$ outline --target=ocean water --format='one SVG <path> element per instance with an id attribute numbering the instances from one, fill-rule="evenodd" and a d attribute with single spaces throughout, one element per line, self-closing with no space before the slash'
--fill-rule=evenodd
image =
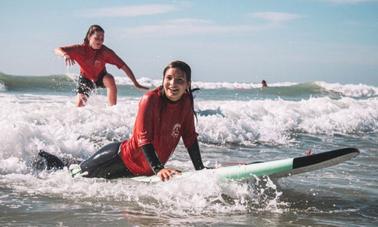
<path id="1" fill-rule="evenodd" d="M 261 89 L 257 83 L 216 83 L 194 81 L 193 86 L 202 89 L 195 96 L 195 108 L 198 114 L 197 128 L 203 160 L 207 166 L 219 166 L 235 163 L 272 160 L 301 156 L 310 148 L 314 153 L 346 147 L 357 147 L 361 152 L 359 156 L 342 164 L 316 171 L 279 179 L 262 178 L 247 182 L 220 182 L 210 176 L 200 175 L 189 179 L 153 184 L 139 183 L 129 179 L 107 180 L 99 179 L 71 178 L 66 170 L 51 172 L 32 169 L 32 163 L 41 149 L 62 157 L 87 158 L 103 145 L 115 141 L 127 139 L 131 134 L 139 100 L 143 92 L 135 89 L 126 78 L 116 78 L 119 92 L 118 105 L 111 107 L 107 106 L 104 89 L 93 94 L 85 108 L 75 108 L 74 103 L 75 75 L 59 75 L 39 77 L 25 77 L 0 74 L 0 226 L 165 226 L 378 226 L 378 87 L 369 85 L 316 82 L 300 83 L 290 82 L 270 84 L 269 88 Z M 186 171 L 194 169 L 182 142 L 166 165 Z M 160 86 L 160 81 L 143 78 L 140 82 L 152 87 Z"/>

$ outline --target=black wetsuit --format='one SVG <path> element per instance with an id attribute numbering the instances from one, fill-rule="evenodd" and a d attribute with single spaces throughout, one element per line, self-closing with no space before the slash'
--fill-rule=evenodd
<path id="1" fill-rule="evenodd" d="M 88 159 L 84 161 L 68 159 L 61 159 L 55 156 L 44 151 L 40 151 L 39 155 L 42 159 L 37 160 L 33 165 L 38 169 L 63 169 L 66 165 L 67 167 L 73 164 L 80 164 L 81 173 L 83 177 L 87 177 L 91 178 L 94 177 L 110 179 L 118 178 L 123 177 L 133 177 L 133 176 L 123 163 L 123 162 L 118 154 L 119 150 L 120 143 L 112 143 L 103 147 Z"/>
<path id="2" fill-rule="evenodd" d="M 86 78 L 82 75 L 79 76 L 78 83 L 76 91 L 77 93 L 86 95 L 88 98 L 90 94 L 95 88 L 105 88 L 105 86 L 103 82 L 104 77 L 108 74 L 105 68 L 99 75 L 98 78 L 98 80 L 94 82 Z"/>
<path id="3" fill-rule="evenodd" d="M 119 148 L 121 143 L 118 142 L 109 144 L 103 147 L 89 158 L 84 161 L 68 159 L 60 159 L 54 155 L 48 153 L 40 150 L 39 155 L 42 159 L 37 160 L 34 165 L 38 169 L 63 169 L 66 165 L 67 167 L 73 164 L 79 164 L 81 170 L 80 171 L 82 176 L 91 178 L 95 177 L 100 178 L 112 179 L 124 177 L 135 177 L 127 168 L 119 155 Z M 165 167 L 159 160 L 153 147 L 152 144 L 148 144 L 141 147 L 155 174 Z M 188 151 L 191 159 L 196 170 L 200 170 L 204 168 L 200 154 L 198 143 L 197 140 Z"/>

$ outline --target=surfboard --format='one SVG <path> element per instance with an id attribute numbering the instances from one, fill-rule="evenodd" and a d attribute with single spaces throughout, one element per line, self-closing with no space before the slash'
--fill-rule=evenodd
<path id="1" fill-rule="evenodd" d="M 214 169 L 206 169 L 198 171 L 194 171 L 184 172 L 181 174 L 173 177 L 173 180 L 179 178 L 192 176 L 200 172 L 205 171 L 221 180 L 229 180 L 240 181 L 252 179 L 256 177 L 267 176 L 274 178 L 279 178 L 316 170 L 335 165 L 351 159 L 360 153 L 358 149 L 354 148 L 344 148 L 305 156 L 271 161 L 243 164 L 221 167 Z M 161 181 L 157 175 L 148 177 L 144 176 L 134 177 L 129 179 L 141 182 L 152 183 Z"/>

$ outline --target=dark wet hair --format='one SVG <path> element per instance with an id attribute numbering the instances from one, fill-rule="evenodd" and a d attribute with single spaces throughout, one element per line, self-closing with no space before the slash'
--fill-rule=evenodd
<path id="1" fill-rule="evenodd" d="M 168 69 L 173 68 L 177 68 L 184 72 L 186 77 L 186 80 L 189 82 L 191 82 L 191 70 L 190 66 L 186 63 L 182 61 L 174 61 L 172 62 L 164 68 L 163 75 L 164 77 Z"/>
<path id="2" fill-rule="evenodd" d="M 191 70 L 190 66 L 186 63 L 182 61 L 176 60 L 167 65 L 164 69 L 163 74 L 163 80 L 164 82 L 164 77 L 168 69 L 173 68 L 179 69 L 185 73 L 186 78 L 187 82 L 191 82 L 191 75 Z M 196 111 L 195 113 L 194 109 L 194 103 L 193 92 L 199 90 L 199 88 L 196 88 L 192 89 L 191 87 L 191 83 L 190 83 L 189 87 L 187 90 L 187 92 L 191 101 L 193 114 L 194 114 L 197 119 Z M 164 96 L 164 90 L 162 87 L 162 93 Z"/>
<path id="3" fill-rule="evenodd" d="M 103 33 L 105 32 L 103 28 L 101 26 L 94 24 L 96 25 L 91 25 L 88 30 L 84 39 L 84 44 L 87 44 L 88 46 L 89 42 L 89 37 L 92 35 L 96 32 L 103 32 Z"/>
<path id="4" fill-rule="evenodd" d="M 265 80 L 261 80 L 263 81 L 261 82 L 263 87 L 267 87 L 267 82 Z"/>

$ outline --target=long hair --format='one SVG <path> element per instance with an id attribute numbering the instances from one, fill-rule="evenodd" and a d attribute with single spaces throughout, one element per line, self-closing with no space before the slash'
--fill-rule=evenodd
<path id="1" fill-rule="evenodd" d="M 192 89 L 191 86 L 191 70 L 190 66 L 186 63 L 182 61 L 178 61 L 178 60 L 172 62 L 164 68 L 163 75 L 163 80 L 164 82 L 164 77 L 168 69 L 172 68 L 176 68 L 179 69 L 185 73 L 186 78 L 187 82 L 190 82 L 190 84 L 187 90 L 191 103 L 192 107 L 192 111 L 197 120 L 197 116 L 196 113 L 194 110 L 194 103 L 193 92 L 197 90 L 199 90 L 199 88 Z M 162 94 L 165 95 L 164 93 L 164 89 L 162 87 Z"/>
<path id="2" fill-rule="evenodd" d="M 91 25 L 88 30 L 84 39 L 84 44 L 88 45 L 89 43 L 89 37 L 95 33 L 96 32 L 103 32 L 103 33 L 105 32 L 103 28 L 101 26 L 94 24 L 96 25 Z"/>

